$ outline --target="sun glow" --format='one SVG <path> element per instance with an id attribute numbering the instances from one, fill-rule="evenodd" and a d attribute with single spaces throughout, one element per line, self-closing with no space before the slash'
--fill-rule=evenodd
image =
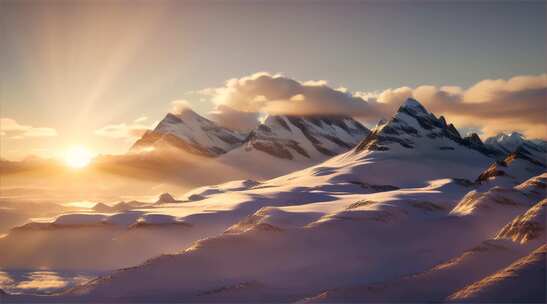
<path id="1" fill-rule="evenodd" d="M 74 168 L 81 168 L 85 167 L 90 163 L 93 156 L 91 152 L 84 147 L 80 146 L 76 146 L 78 147 L 73 147 L 66 151 L 65 157 L 65 161 L 68 166 Z"/>

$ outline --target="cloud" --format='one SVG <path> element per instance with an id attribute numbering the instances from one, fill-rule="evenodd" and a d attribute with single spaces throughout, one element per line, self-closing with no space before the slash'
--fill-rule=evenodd
<path id="1" fill-rule="evenodd" d="M 171 102 L 171 108 L 170 112 L 174 114 L 179 114 L 186 109 L 191 109 L 191 107 L 190 103 L 186 100 L 180 99 L 182 100 L 175 100 Z"/>
<path id="2" fill-rule="evenodd" d="M 214 111 L 208 113 L 209 118 L 216 122 L 222 126 L 235 130 L 244 131 L 252 129 L 256 127 L 258 123 L 259 114 L 255 112 L 249 112 L 239 111 L 232 108 L 228 106 L 220 104 Z"/>
<path id="3" fill-rule="evenodd" d="M 545 119 L 547 115 L 547 74 L 535 75 L 516 76 L 508 80 L 499 79 L 493 80 L 482 80 L 467 89 L 455 86 L 445 86 L 439 87 L 427 85 L 410 88 L 406 87 L 395 89 L 388 89 L 373 97 L 368 97 L 367 102 L 375 99 L 386 106 L 386 111 L 395 111 L 403 100 L 411 96 L 423 103 L 429 110 L 437 115 L 443 115 L 460 128 L 479 129 L 484 136 L 491 136 L 501 132 L 519 131 L 532 138 L 547 138 Z"/>
<path id="4" fill-rule="evenodd" d="M 498 132 L 519 131 L 530 137 L 547 138 L 547 134 L 545 126 L 547 89 L 547 75 L 522 75 L 507 79 L 488 79 L 480 81 L 466 89 L 458 86 L 440 86 L 424 85 L 416 87 L 402 87 L 370 92 L 350 92 L 345 88 L 332 89 L 325 80 L 301 82 L 281 75 L 262 72 L 247 76 L 228 80 L 223 87 L 205 89 L 197 92 L 209 97 L 216 106 L 210 117 L 222 124 L 231 125 L 246 113 L 249 120 L 260 113 L 298 115 L 346 115 L 355 117 L 368 124 L 374 125 L 379 119 L 391 117 L 403 101 L 410 97 L 414 97 L 424 104 L 429 110 L 437 115 L 444 115 L 461 129 L 478 129 L 486 136 L 494 135 Z M 243 122 L 241 128 L 248 124 Z"/>
<path id="5" fill-rule="evenodd" d="M 53 128 L 41 127 L 35 127 L 28 125 L 24 125 L 20 124 L 15 120 L 11 118 L 0 118 L 0 136 L 9 136 L 13 139 L 22 139 L 28 137 L 52 137 L 58 135 L 57 130 Z"/>
<path id="6" fill-rule="evenodd" d="M 23 135 L 25 137 L 51 137 L 56 136 L 58 135 L 55 129 L 49 128 L 45 128 L 41 127 L 39 128 L 32 128 L 24 132 Z"/>
<path id="7" fill-rule="evenodd" d="M 99 136 L 117 139 L 127 139 L 132 140 L 141 136 L 148 130 L 152 129 L 158 122 L 150 123 L 145 122 L 149 119 L 143 116 L 136 119 L 132 122 L 128 124 L 126 123 L 114 124 L 108 125 L 94 131 L 94 133 Z"/>
<path id="8" fill-rule="evenodd" d="M 149 118 L 145 116 L 141 116 L 143 117 L 140 117 L 134 120 L 135 123 L 141 123 L 147 120 Z"/>
<path id="9" fill-rule="evenodd" d="M 226 120 L 221 117 L 224 112 L 233 117 L 233 112 L 220 107 L 227 107 L 240 112 L 253 113 L 248 117 L 253 116 L 258 117 L 257 113 L 296 115 L 316 115 L 321 114 L 361 116 L 371 118 L 379 115 L 376 110 L 361 98 L 348 93 L 347 89 L 343 88 L 334 89 L 328 86 L 326 80 L 300 82 L 278 74 L 274 75 L 263 72 L 240 78 L 229 79 L 222 88 L 210 88 L 199 91 L 204 95 L 209 96 L 216 107 L 212 118 L 221 123 Z M 226 119 L 227 122 L 233 119 Z"/>
<path id="10" fill-rule="evenodd" d="M 21 125 L 14 120 L 15 119 L 7 118 L 0 118 L 0 127 L 4 132 L 17 131 L 23 131 L 27 130 L 32 127 L 31 126 L 27 126 Z"/>

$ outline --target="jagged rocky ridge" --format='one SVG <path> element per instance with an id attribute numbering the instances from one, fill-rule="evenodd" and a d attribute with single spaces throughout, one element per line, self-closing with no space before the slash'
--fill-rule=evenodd
<path id="1" fill-rule="evenodd" d="M 324 156 L 333 156 L 352 148 L 370 132 L 368 129 L 352 118 L 344 116 L 311 116 L 307 117 L 297 116 L 280 115 L 278 116 L 270 116 L 256 129 L 252 131 L 248 137 L 245 149 L 248 151 L 254 149 L 261 151 L 280 158 L 288 159 L 292 159 L 298 156 L 306 158 L 313 158 L 318 153 Z"/>
<path id="2" fill-rule="evenodd" d="M 317 155 L 328 157 L 336 155 L 352 148 L 370 132 L 367 128 L 352 118 L 345 116 L 300 116 L 278 115 L 267 117 L 265 121 L 247 135 L 243 133 L 224 128 L 188 109 L 184 109 L 180 114 L 169 113 L 158 125 L 154 130 L 146 132 L 132 147 L 131 151 L 135 152 L 172 147 L 203 156 L 214 157 L 224 154 L 239 147 L 244 146 L 246 151 L 257 150 L 278 158 L 291 160 L 297 157 L 302 157 L 308 159 L 315 159 Z"/>
<path id="3" fill-rule="evenodd" d="M 184 109 L 181 113 L 177 114 L 170 113 L 158 124 L 154 130 L 147 132 L 132 146 L 131 151 L 138 151 L 166 147 L 173 147 L 181 149 L 194 154 L 213 157 L 224 153 L 242 144 L 245 139 L 245 134 L 230 130 L 219 126 L 215 123 L 201 116 L 189 109 Z"/>
<path id="4" fill-rule="evenodd" d="M 525 138 L 522 134 L 517 132 L 513 132 L 508 134 L 502 133 L 492 137 L 487 138 L 484 142 L 487 146 L 504 154 L 509 154 L 514 152 L 518 149 L 522 147 L 529 151 L 533 151 L 543 153 L 547 153 L 547 142 L 540 140 L 529 140 Z"/>
<path id="5" fill-rule="evenodd" d="M 467 137 L 462 138 L 452 123 L 448 124 L 443 116 L 437 118 L 434 114 L 430 113 L 416 100 L 409 98 L 399 109 L 396 115 L 390 120 L 380 125 L 371 132 L 368 137 L 363 140 L 356 149 L 356 153 L 365 150 L 389 150 L 388 144 L 396 143 L 407 149 L 411 149 L 415 147 L 415 138 L 426 137 L 432 139 L 442 137 L 447 138 L 459 144 L 478 151 L 483 154 L 491 157 L 500 155 L 499 152 L 484 145 L 478 135 L 474 133 Z M 438 148 L 440 149 L 453 150 L 453 147 L 447 146 Z"/>

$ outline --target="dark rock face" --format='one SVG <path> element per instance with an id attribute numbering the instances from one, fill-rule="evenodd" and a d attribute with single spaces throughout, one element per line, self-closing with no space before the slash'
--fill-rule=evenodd
<path id="1" fill-rule="evenodd" d="M 524 160 L 530 163 L 534 169 L 528 168 L 528 170 L 532 176 L 534 171 L 539 171 L 535 173 L 538 173 L 543 170 L 545 170 L 546 166 L 542 161 L 537 159 L 535 155 L 530 152 L 525 146 L 520 146 L 515 152 L 511 153 L 506 157 L 502 160 L 497 161 L 491 165 L 482 173 L 478 177 L 475 182 L 479 184 L 485 182 L 494 177 L 500 176 L 504 176 L 508 175 L 506 172 L 514 161 L 519 159 Z"/>
<path id="2" fill-rule="evenodd" d="M 173 196 L 168 193 L 164 193 L 160 195 L 156 203 L 158 204 L 167 203 L 174 203 L 179 202 L 173 198 Z"/>
<path id="3" fill-rule="evenodd" d="M 248 150 L 253 148 L 271 155 L 278 158 L 292 160 L 298 155 L 305 158 L 312 158 L 312 151 L 307 151 L 303 146 L 303 141 L 309 142 L 318 153 L 327 156 L 333 156 L 350 149 L 365 136 L 371 131 L 350 117 L 342 116 L 270 116 L 266 122 L 250 133 L 246 141 Z"/>
<path id="4" fill-rule="evenodd" d="M 291 150 L 298 153 L 306 158 L 310 158 L 309 154 L 295 141 L 291 140 L 286 141 L 271 139 L 267 141 L 258 139 L 251 139 L 250 142 L 254 148 L 258 150 L 269 154 L 279 158 L 291 160 L 293 159 L 293 155 L 291 152 Z"/>
<path id="5" fill-rule="evenodd" d="M 501 170 L 498 169 L 498 164 L 494 164 L 489 167 L 489 168 L 479 175 L 479 176 L 476 180 L 477 183 L 481 183 L 493 177 L 500 176 L 504 176 L 505 174 L 505 172 Z"/>

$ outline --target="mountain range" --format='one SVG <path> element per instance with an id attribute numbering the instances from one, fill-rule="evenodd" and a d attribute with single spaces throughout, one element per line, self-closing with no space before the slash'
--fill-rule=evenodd
<path id="1" fill-rule="evenodd" d="M 211 157 L 217 157 L 232 151 L 236 153 L 252 153 L 258 151 L 278 158 L 291 160 L 297 158 L 305 158 L 309 159 L 333 156 L 350 149 L 371 131 L 351 117 L 343 116 L 289 116 L 283 115 L 269 116 L 253 130 L 246 133 L 235 131 L 219 126 L 214 122 L 203 117 L 186 107 L 178 114 L 169 113 L 159 123 L 155 129 L 147 132 L 131 147 L 130 152 L 147 151 L 168 148 L 176 148 L 191 153 Z"/>
<path id="2" fill-rule="evenodd" d="M 307 167 L 270 179 L 233 181 L 196 188 L 176 199 L 164 193 L 157 202 L 124 204 L 122 208 L 100 206 L 94 211 L 68 213 L 15 228 L 0 240 L 0 261 L 0 268 L 43 267 L 54 269 L 99 269 L 111 273 L 54 295 L 40 296 L 1 295 L 8 302 L 50 301 L 60 302 L 298 302 L 545 302 L 545 221 L 547 178 L 544 145 L 516 136 L 501 136 L 483 141 L 475 134 L 463 138 L 454 125 L 430 112 L 415 99 L 407 99 L 391 119 L 382 122 L 370 131 L 349 117 L 315 117 L 271 116 L 247 135 L 221 127 L 193 112 L 170 114 L 153 130 L 144 135 L 133 147 L 133 152 L 168 148 L 234 164 L 275 167 L 284 162 L 315 161 Z"/>

